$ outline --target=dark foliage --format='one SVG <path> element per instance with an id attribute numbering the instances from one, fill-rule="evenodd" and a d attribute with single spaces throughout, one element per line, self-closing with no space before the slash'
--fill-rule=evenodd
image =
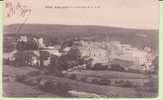
<path id="1" fill-rule="evenodd" d="M 78 77 L 74 74 L 70 74 L 69 78 L 73 80 L 76 80 L 77 78 Z"/>
<path id="2" fill-rule="evenodd" d="M 111 66 L 110 70 L 123 71 L 125 70 L 123 67 L 122 68 L 120 64 L 111 64 Z"/>
<path id="3" fill-rule="evenodd" d="M 27 42 L 19 41 L 17 42 L 16 49 L 21 50 L 38 50 L 39 48 L 39 44 L 36 42 L 32 40 L 31 40 Z"/>
<path id="4" fill-rule="evenodd" d="M 68 96 L 68 90 L 70 90 L 70 88 L 67 84 L 58 82 L 56 81 L 44 80 L 44 83 L 39 85 L 40 89 L 41 89 L 48 92 L 53 93 L 57 95 L 64 96 Z"/>
<path id="5" fill-rule="evenodd" d="M 102 63 L 99 63 L 95 64 L 92 68 L 92 70 L 107 70 L 108 67 L 105 65 L 100 64 Z"/>
<path id="6" fill-rule="evenodd" d="M 93 84 L 104 85 L 110 85 L 111 83 L 111 81 L 107 79 L 98 79 L 94 78 L 92 81 Z"/>

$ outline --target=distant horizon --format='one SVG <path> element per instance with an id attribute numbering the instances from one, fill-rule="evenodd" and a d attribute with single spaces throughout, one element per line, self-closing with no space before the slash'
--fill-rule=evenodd
<path id="1" fill-rule="evenodd" d="M 121 26 L 123 27 L 117 26 L 113 26 L 109 25 L 111 26 L 99 25 L 91 25 L 93 24 L 88 25 L 74 24 L 75 25 L 69 24 L 47 24 L 33 23 L 25 23 L 27 24 L 23 24 L 23 26 L 26 25 L 54 25 L 58 26 L 56 25 L 61 26 L 73 26 L 71 27 L 79 26 L 83 27 L 82 26 L 84 27 L 88 26 L 97 27 L 110 28 L 114 28 L 123 29 L 136 30 L 144 30 L 151 31 L 149 30 L 154 31 L 154 30 L 157 31 L 159 30 L 159 28 L 157 29 L 149 28 L 151 29 L 141 28 L 135 28 L 129 27 L 125 27 Z M 14 24 L 4 25 L 4 27 L 6 27 L 14 25 L 20 25 L 23 23 L 12 23 Z"/>

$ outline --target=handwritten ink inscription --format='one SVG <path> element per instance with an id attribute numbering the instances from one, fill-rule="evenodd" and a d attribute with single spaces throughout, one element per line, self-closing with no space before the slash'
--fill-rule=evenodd
<path id="1" fill-rule="evenodd" d="M 5 3 L 6 13 L 7 18 L 8 17 L 17 16 L 24 17 L 30 14 L 31 14 L 31 9 L 29 8 L 25 5 L 23 5 L 19 2 L 18 2 L 14 4 L 14 3 L 10 1 L 6 1 Z"/>

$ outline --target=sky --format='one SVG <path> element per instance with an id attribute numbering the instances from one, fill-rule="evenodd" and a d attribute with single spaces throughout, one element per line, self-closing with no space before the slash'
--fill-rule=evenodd
<path id="1" fill-rule="evenodd" d="M 15 15 L 9 17 L 5 17 L 5 25 L 15 24 L 19 23 L 34 24 L 56 24 L 77 25 L 98 25 L 107 26 L 122 27 L 127 28 L 148 29 L 158 29 L 159 27 L 159 1 L 157 0 L 7 0 L 4 2 L 12 2 L 13 5 L 13 9 L 17 4 L 18 1 L 22 6 L 26 6 L 26 9 L 31 9 L 31 12 L 27 20 L 27 16 L 23 17 L 18 14 L 22 11 L 16 10 L 15 11 Z M 68 8 L 64 9 L 52 8 L 47 7 L 49 6 L 53 7 L 56 6 L 89 6 L 98 6 L 98 8 Z M 5 13 L 7 14 L 8 10 L 7 7 Z"/>

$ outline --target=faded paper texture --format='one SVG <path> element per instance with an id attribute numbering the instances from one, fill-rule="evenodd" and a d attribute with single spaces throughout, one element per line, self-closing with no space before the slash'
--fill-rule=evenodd
<path id="1" fill-rule="evenodd" d="M 159 68 L 158 63 L 159 51 L 158 53 L 159 45 L 159 0 L 5 0 L 5 15 L 3 41 L 3 96 L 8 97 L 40 97 L 63 98 L 153 98 L 158 96 L 158 74 Z"/>

